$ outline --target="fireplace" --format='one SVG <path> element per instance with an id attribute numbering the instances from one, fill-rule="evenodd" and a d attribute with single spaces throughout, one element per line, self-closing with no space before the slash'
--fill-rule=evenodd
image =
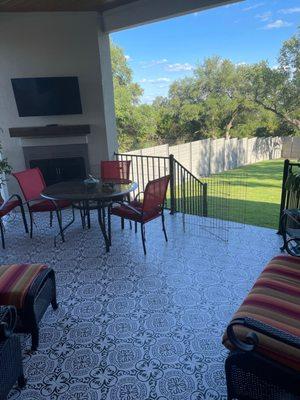
<path id="1" fill-rule="evenodd" d="M 70 158 L 59 158 L 51 159 L 31 160 L 29 164 L 31 168 L 39 167 L 41 171 L 45 180 L 46 185 L 48 186 L 59 182 L 72 180 L 77 179 L 83 179 L 86 177 L 86 173 L 85 162 L 83 157 L 72 157 Z"/>
<path id="2" fill-rule="evenodd" d="M 74 144 L 70 145 L 44 146 L 24 146 L 23 149 L 25 160 L 26 168 L 32 168 L 39 167 L 44 177 L 47 186 L 60 182 L 78 179 L 84 179 L 89 171 L 89 166 L 87 146 L 86 144 Z"/>

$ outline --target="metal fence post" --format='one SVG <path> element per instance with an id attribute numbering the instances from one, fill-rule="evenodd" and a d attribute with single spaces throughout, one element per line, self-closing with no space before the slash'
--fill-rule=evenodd
<path id="1" fill-rule="evenodd" d="M 288 159 L 287 158 L 284 162 L 283 176 L 282 181 L 282 186 L 281 197 L 280 210 L 279 219 L 278 234 L 282 234 L 281 223 L 281 218 L 286 205 L 286 182 L 289 172 L 289 163 L 290 163 Z"/>
<path id="2" fill-rule="evenodd" d="M 171 154 L 169 156 L 169 164 L 170 182 L 170 213 L 173 214 L 174 214 L 176 210 L 175 199 L 175 186 L 174 167 L 174 156 L 175 155 Z"/>
<path id="3" fill-rule="evenodd" d="M 206 217 L 208 216 L 208 210 L 207 193 L 207 183 L 204 183 L 203 186 L 203 216 Z"/>

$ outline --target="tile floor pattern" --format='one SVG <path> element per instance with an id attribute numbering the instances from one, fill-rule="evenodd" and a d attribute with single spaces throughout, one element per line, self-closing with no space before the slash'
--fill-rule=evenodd
<path id="1" fill-rule="evenodd" d="M 221 345 L 222 333 L 233 312 L 240 303 L 268 259 L 278 252 L 280 240 L 273 230 L 253 227 L 232 230 L 229 235 L 230 239 L 228 245 L 193 227 L 190 232 L 183 233 L 180 216 L 167 216 L 169 243 L 165 244 L 159 220 L 147 225 L 147 239 L 148 255 L 144 258 L 140 238 L 128 226 L 121 232 L 118 220 L 113 221 L 113 245 L 109 254 L 105 254 L 103 242 L 95 219 L 90 231 L 83 231 L 78 218 L 66 235 L 66 243 L 53 247 L 53 233 L 58 227 L 48 228 L 48 215 L 38 219 L 32 241 L 25 236 L 16 216 L 14 221 L 8 222 L 6 235 L 7 249 L 1 252 L 1 263 L 30 262 L 44 262 L 56 270 L 59 310 L 48 309 L 40 326 L 41 339 L 38 351 L 30 354 L 28 337 L 23 337 L 24 367 L 28 382 L 25 390 L 14 389 L 8 398 L 23 400 L 57 399 L 66 400 L 213 400 L 226 399 L 226 387 L 223 366 L 227 351 Z"/>

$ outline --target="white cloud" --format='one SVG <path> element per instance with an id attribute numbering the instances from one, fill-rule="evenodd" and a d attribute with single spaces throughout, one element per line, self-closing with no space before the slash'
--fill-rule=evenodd
<path id="1" fill-rule="evenodd" d="M 165 68 L 165 70 L 172 72 L 187 71 L 192 71 L 194 68 L 194 66 L 188 63 L 176 63 L 172 64 L 168 64 Z"/>
<path id="2" fill-rule="evenodd" d="M 254 4 L 243 9 L 243 11 L 250 11 L 254 9 L 258 8 L 264 5 L 266 3 L 257 3 L 255 4 Z"/>
<path id="3" fill-rule="evenodd" d="M 271 22 L 265 26 L 264 27 L 263 29 L 267 29 L 267 30 L 271 29 L 275 29 L 287 27 L 292 26 L 293 24 L 289 22 L 279 19 L 278 20 Z"/>
<path id="4" fill-rule="evenodd" d="M 271 11 L 267 11 L 267 12 L 260 14 L 256 15 L 255 17 L 263 22 L 264 22 L 268 21 L 271 17 L 272 16 L 272 12 Z"/>
<path id="5" fill-rule="evenodd" d="M 152 81 L 154 82 L 169 82 L 172 80 L 170 78 L 166 78 L 162 77 L 164 78 L 159 78 L 155 80 Z"/>
<path id="6" fill-rule="evenodd" d="M 291 8 L 283 9 L 279 10 L 280 13 L 287 14 L 299 13 L 300 11 L 300 7 L 293 7 L 295 8 Z"/>
<path id="7" fill-rule="evenodd" d="M 152 94 L 154 95 L 147 95 L 143 96 L 142 101 L 145 104 L 151 104 L 154 100 L 156 97 L 156 95 Z"/>
<path id="8" fill-rule="evenodd" d="M 153 79 L 149 79 L 145 78 L 140 81 L 140 83 L 147 83 L 156 84 L 167 83 L 171 81 L 171 79 L 169 78 L 164 77 L 160 77 L 160 78 Z"/>
<path id="9" fill-rule="evenodd" d="M 145 61 L 141 61 L 140 64 L 142 67 L 143 68 L 147 68 L 152 67 L 158 65 L 164 64 L 168 62 L 168 60 L 166 59 L 159 59 L 157 60 Z"/>
<path id="10" fill-rule="evenodd" d="M 125 59 L 128 61 L 132 60 L 131 56 L 129 55 L 125 55 Z"/>

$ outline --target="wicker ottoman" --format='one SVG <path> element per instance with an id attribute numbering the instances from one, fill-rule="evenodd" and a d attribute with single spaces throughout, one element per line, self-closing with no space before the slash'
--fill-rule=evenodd
<path id="1" fill-rule="evenodd" d="M 11 265 L 4 265 L 0 266 L 0 305 L 13 305 L 17 308 L 18 319 L 15 332 L 32 334 L 32 350 L 36 350 L 39 342 L 39 329 L 38 325 L 50 303 L 54 309 L 57 309 L 55 275 L 52 269 L 43 264 L 15 264 Z"/>
<path id="2" fill-rule="evenodd" d="M 0 306 L 0 400 L 6 399 L 15 382 L 18 381 L 19 388 L 25 386 L 25 379 L 23 373 L 21 349 L 20 340 L 18 336 L 13 333 L 16 321 L 16 311 L 15 307 L 7 306 Z"/>

